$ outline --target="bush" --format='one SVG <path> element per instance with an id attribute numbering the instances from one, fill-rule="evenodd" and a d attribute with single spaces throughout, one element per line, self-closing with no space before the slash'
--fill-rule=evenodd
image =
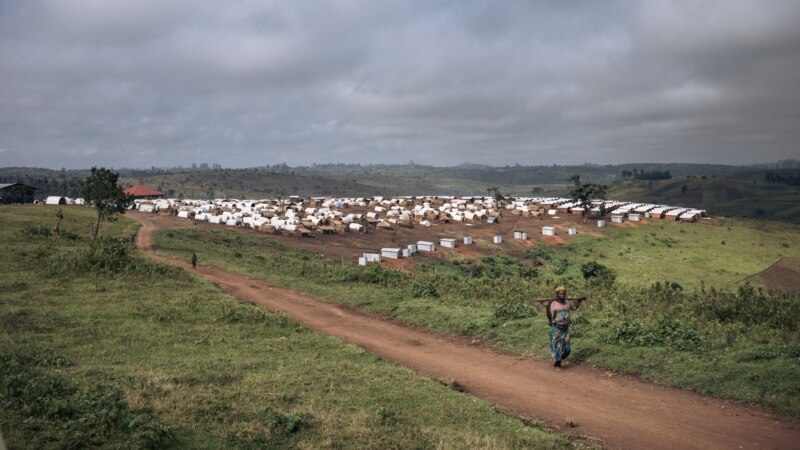
<path id="1" fill-rule="evenodd" d="M 614 283 L 616 276 L 613 270 L 595 261 L 590 261 L 581 265 L 581 272 L 585 280 L 589 280 L 596 281 L 604 285 L 610 285 Z"/>
<path id="2" fill-rule="evenodd" d="M 99 384 L 91 385 L 85 390 L 79 389 L 51 368 L 72 364 L 49 349 L 27 347 L 23 349 L 0 349 L 0 405 L 6 411 L 10 411 L 12 420 L 7 426 L 21 435 L 35 436 L 38 444 L 47 447 L 70 448 L 97 447 L 118 447 L 110 444 L 125 435 L 126 444 L 136 448 L 164 448 L 176 442 L 177 438 L 174 428 L 159 421 L 150 410 L 131 410 L 119 389 Z"/>
<path id="3" fill-rule="evenodd" d="M 75 249 L 67 249 L 58 246 L 51 241 L 33 250 L 30 254 L 24 255 L 28 263 L 38 266 L 44 266 L 48 275 L 68 277 L 77 274 L 88 274 L 107 275 L 130 274 L 140 276 L 154 275 L 175 277 L 188 276 L 178 268 L 155 262 L 141 255 L 132 243 L 128 240 L 99 239 L 92 242 L 86 247 Z"/>
<path id="4" fill-rule="evenodd" d="M 50 228 L 45 226 L 29 224 L 25 224 L 20 232 L 21 235 L 26 238 L 46 238 L 51 236 L 52 232 Z"/>
<path id="5" fill-rule="evenodd" d="M 520 302 L 513 303 L 505 303 L 501 305 L 494 311 L 492 323 L 495 326 L 508 321 L 533 317 L 537 314 L 535 308 L 528 304 Z"/>
<path id="6" fill-rule="evenodd" d="M 667 346 L 677 350 L 687 351 L 698 350 L 702 340 L 694 328 L 678 320 L 668 317 L 664 317 L 658 322 L 653 324 L 640 319 L 634 319 L 618 321 L 616 325 L 609 327 L 609 333 L 602 340 L 606 342 L 623 344 L 629 346 L 653 347 L 658 346 Z"/>
<path id="7" fill-rule="evenodd" d="M 414 297 L 435 298 L 439 298 L 440 296 L 435 284 L 431 282 L 423 283 L 415 282 L 412 287 L 412 294 Z"/>

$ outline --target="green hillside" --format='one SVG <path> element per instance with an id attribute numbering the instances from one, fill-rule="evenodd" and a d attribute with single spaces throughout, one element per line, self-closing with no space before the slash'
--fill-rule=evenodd
<path id="1" fill-rule="evenodd" d="M 759 218 L 769 218 L 796 222 L 800 221 L 800 187 L 779 183 L 765 183 L 763 172 L 744 171 L 735 177 L 723 177 L 711 178 L 707 177 L 675 178 L 669 180 L 649 181 L 641 180 L 616 182 L 609 185 L 608 197 L 614 199 L 684 206 L 708 210 L 710 214 L 717 216 L 737 216 Z"/>

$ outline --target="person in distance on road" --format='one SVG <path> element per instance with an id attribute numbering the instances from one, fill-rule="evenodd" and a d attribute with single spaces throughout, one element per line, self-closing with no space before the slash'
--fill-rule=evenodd
<path id="1" fill-rule="evenodd" d="M 567 290 L 564 286 L 556 288 L 556 299 L 547 304 L 547 314 L 550 325 L 549 333 L 551 353 L 554 361 L 554 367 L 560 368 L 563 360 L 570 355 L 569 328 L 571 321 L 571 311 L 575 310 L 580 306 L 581 300 L 572 300 L 567 298 Z"/>
<path id="2" fill-rule="evenodd" d="M 191 260 L 192 268 L 196 269 L 197 261 L 197 257 L 195 252 L 192 253 Z"/>

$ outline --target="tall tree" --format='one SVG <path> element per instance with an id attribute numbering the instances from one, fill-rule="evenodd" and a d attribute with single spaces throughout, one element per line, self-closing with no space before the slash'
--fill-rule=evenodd
<path id="1" fill-rule="evenodd" d="M 116 220 L 118 214 L 124 214 L 125 210 L 133 203 L 133 198 L 125 194 L 122 188 L 118 183 L 119 174 L 107 169 L 103 168 L 92 167 L 91 173 L 86 179 L 81 182 L 81 193 L 85 200 L 96 208 L 97 214 L 97 219 L 95 224 L 92 228 L 92 240 L 96 239 L 98 234 L 101 220 L 112 221 Z"/>
<path id="2" fill-rule="evenodd" d="M 579 175 L 576 174 L 568 179 L 575 185 L 570 192 L 570 198 L 574 205 L 582 208 L 583 210 L 582 217 L 585 224 L 587 215 L 592 205 L 592 201 L 604 199 L 607 187 L 605 185 L 588 183 L 582 183 Z M 603 212 L 601 206 L 601 215 Z"/>
<path id="3" fill-rule="evenodd" d="M 500 189 L 496 186 L 492 186 L 488 188 L 487 187 L 487 191 L 494 200 L 499 201 L 497 202 L 504 200 L 505 198 L 500 191 Z"/>

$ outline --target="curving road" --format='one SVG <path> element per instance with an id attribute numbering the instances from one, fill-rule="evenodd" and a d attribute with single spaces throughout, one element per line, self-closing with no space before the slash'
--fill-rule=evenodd
<path id="1" fill-rule="evenodd" d="M 201 264 L 194 273 L 207 279 L 229 294 L 272 311 L 278 311 L 315 330 L 330 335 L 430 377 L 454 380 L 468 392 L 521 415 L 539 419 L 565 433 L 579 433 L 596 438 L 607 448 L 654 449 L 778 449 L 800 448 L 800 419 L 771 414 L 761 409 L 643 382 L 632 377 L 620 376 L 581 365 L 572 365 L 557 373 L 547 361 L 499 353 L 493 349 L 406 326 L 375 316 L 358 312 L 339 305 L 322 302 L 300 292 L 272 285 L 265 281 Z M 186 222 L 133 212 L 130 216 L 142 224 L 136 242 L 145 253 L 158 260 L 192 270 L 188 262 L 157 255 L 153 243 L 153 233 L 162 228 L 185 226 Z M 565 426 L 567 417 L 575 419 L 576 429 Z"/>

